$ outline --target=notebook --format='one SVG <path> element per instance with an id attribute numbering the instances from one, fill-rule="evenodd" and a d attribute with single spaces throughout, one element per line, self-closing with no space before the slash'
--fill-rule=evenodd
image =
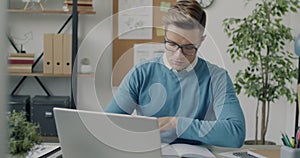
<path id="1" fill-rule="evenodd" d="M 161 158 L 161 151 L 160 132 L 159 134 L 157 119 L 149 117 L 115 114 L 111 114 L 100 112 L 96 112 L 77 110 L 58 108 L 54 108 L 54 114 L 58 135 L 62 150 L 63 158 L 76 158 L 93 157 L 116 158 L 122 157 L 123 158 Z"/>
<path id="2" fill-rule="evenodd" d="M 181 144 L 162 144 L 162 152 L 163 158 L 183 157 L 192 158 L 217 158 L 205 147 L 197 145 Z"/>
<path id="3" fill-rule="evenodd" d="M 36 145 L 32 148 L 33 149 L 29 151 L 27 156 L 25 157 L 28 158 L 44 158 L 48 157 L 53 154 L 59 151 L 60 150 L 60 146 L 55 143 L 56 144 L 51 144 L 51 143 L 49 144 Z"/>

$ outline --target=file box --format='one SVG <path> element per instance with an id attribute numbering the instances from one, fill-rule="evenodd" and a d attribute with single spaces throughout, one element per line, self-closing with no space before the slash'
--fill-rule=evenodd
<path id="1" fill-rule="evenodd" d="M 54 118 L 53 109 L 55 107 L 67 108 L 70 107 L 70 97 L 68 96 L 36 96 L 32 98 L 31 115 L 31 122 L 39 124 L 39 129 L 41 133 L 42 136 L 57 136 L 57 132 Z"/>
<path id="2" fill-rule="evenodd" d="M 13 111 L 15 110 L 17 112 L 24 112 L 26 113 L 26 117 L 27 121 L 30 121 L 30 95 L 12 95 L 9 97 L 8 106 L 8 114 L 9 114 Z"/>

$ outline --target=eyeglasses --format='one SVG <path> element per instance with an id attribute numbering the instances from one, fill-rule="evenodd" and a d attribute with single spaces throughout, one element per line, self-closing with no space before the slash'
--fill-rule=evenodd
<path id="1" fill-rule="evenodd" d="M 180 45 L 172 41 L 168 40 L 167 40 L 166 36 L 164 40 L 166 50 L 173 52 L 175 52 L 180 48 L 183 54 L 183 55 L 188 56 L 194 56 L 196 53 L 198 49 L 198 48 L 191 44 L 185 45 Z"/>

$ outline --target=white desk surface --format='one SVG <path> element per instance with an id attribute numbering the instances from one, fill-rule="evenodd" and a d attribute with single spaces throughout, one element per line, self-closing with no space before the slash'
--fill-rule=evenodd
<path id="1" fill-rule="evenodd" d="M 223 158 L 225 157 L 221 156 L 217 154 L 219 153 L 234 151 L 239 151 L 248 149 L 264 156 L 270 158 L 280 158 L 280 147 L 282 146 L 276 145 L 245 145 L 241 148 L 228 148 L 212 146 L 205 146 L 218 158 Z M 55 158 L 60 155 L 61 155 L 61 149 L 60 151 L 56 153 L 50 157 L 48 158 Z"/>
<path id="2" fill-rule="evenodd" d="M 234 151 L 239 151 L 248 149 L 264 156 L 269 158 L 280 158 L 280 147 L 282 146 L 276 145 L 245 145 L 241 148 L 228 148 L 212 146 L 205 146 L 218 158 L 223 158 L 225 157 L 221 156 L 217 154 L 219 153 Z M 60 150 L 49 157 L 47 158 L 56 158 L 62 154 L 61 150 Z M 43 144 L 50 145 L 57 145 L 60 143 L 45 143 Z M 14 158 L 13 156 L 9 156 L 9 158 Z"/>
<path id="3" fill-rule="evenodd" d="M 250 150 L 254 152 L 269 158 L 280 158 L 280 145 L 245 145 L 241 148 L 228 148 L 212 146 L 207 146 L 208 149 L 218 158 L 222 158 L 224 157 L 217 154 L 219 153 L 234 151 L 249 150 Z"/>

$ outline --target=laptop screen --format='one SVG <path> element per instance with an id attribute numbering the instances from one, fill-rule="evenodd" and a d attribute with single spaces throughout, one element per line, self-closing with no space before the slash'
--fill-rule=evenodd
<path id="1" fill-rule="evenodd" d="M 57 130 L 64 158 L 100 157 L 111 158 L 115 158 L 119 157 L 126 158 L 161 158 L 161 148 L 160 135 L 156 118 L 140 116 L 136 116 L 117 114 L 111 114 L 100 112 L 96 112 L 77 110 L 57 108 L 54 108 L 54 112 Z"/>

